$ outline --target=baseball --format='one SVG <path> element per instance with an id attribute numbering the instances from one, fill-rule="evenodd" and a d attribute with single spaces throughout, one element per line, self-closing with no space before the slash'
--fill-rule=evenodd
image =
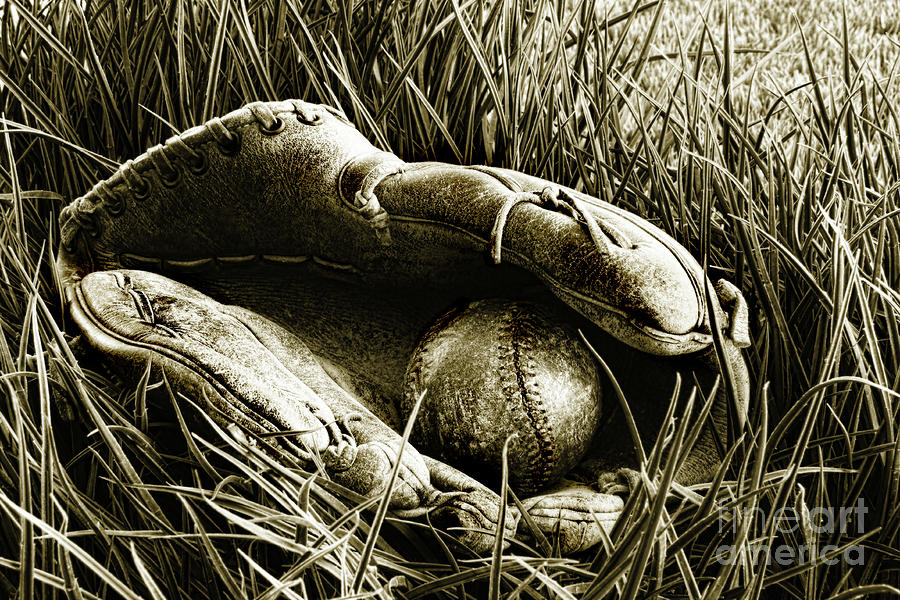
<path id="1" fill-rule="evenodd" d="M 596 363 L 577 333 L 548 308 L 529 302 L 491 299 L 473 302 L 466 307 L 453 309 L 438 318 L 420 342 L 407 367 L 402 410 L 408 416 L 422 390 L 426 392 L 413 431 L 413 442 L 421 449 L 481 479 L 486 485 L 499 485 L 504 441 L 512 434 L 508 456 L 510 484 L 518 493 L 536 493 L 558 480 L 582 458 L 597 430 L 601 407 L 601 379 Z"/>

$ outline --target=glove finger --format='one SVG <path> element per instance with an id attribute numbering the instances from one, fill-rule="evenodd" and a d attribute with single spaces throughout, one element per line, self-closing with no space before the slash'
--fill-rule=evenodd
<path id="1" fill-rule="evenodd" d="M 221 305 L 189 287 L 156 274 L 138 271 L 109 271 L 90 274 L 76 286 L 70 308 L 72 316 L 90 345 L 104 354 L 128 376 L 141 372 L 151 359 L 166 371 L 176 389 L 196 394 L 200 389 L 212 388 L 215 392 L 213 417 L 222 424 L 238 423 L 258 435 L 288 431 L 312 456 L 322 453 L 331 445 L 347 441 L 339 432 L 329 405 L 279 362 L 238 319 L 222 310 Z"/>
<path id="2" fill-rule="evenodd" d="M 389 482 L 399 454 L 399 439 L 392 443 L 378 442 L 369 442 L 359 446 L 354 461 L 348 467 L 333 473 L 331 478 L 362 495 L 371 496 L 381 494 Z M 425 500 L 434 496 L 436 491 L 430 486 L 428 470 L 420 454 L 412 446 L 406 445 L 400 457 L 401 465 L 391 493 L 390 506 L 395 509 L 408 510 L 421 507 Z"/>
<path id="3" fill-rule="evenodd" d="M 500 498 L 497 494 L 466 474 L 436 459 L 426 456 L 424 460 L 428 466 L 432 484 L 443 494 L 432 500 L 438 506 L 430 514 L 432 522 L 440 528 L 448 531 L 462 544 L 478 554 L 485 554 L 493 548 L 500 519 Z M 512 538 L 518 528 L 519 518 L 518 511 L 513 507 L 507 507 L 503 534 L 505 538 Z"/>
<path id="4" fill-rule="evenodd" d="M 585 485 L 564 480 L 550 492 L 529 498 L 523 501 L 523 505 L 534 524 L 547 536 L 556 539 L 563 555 L 578 552 L 591 548 L 602 541 L 602 532 L 609 533 L 624 508 L 624 501 L 617 496 L 600 493 Z"/>

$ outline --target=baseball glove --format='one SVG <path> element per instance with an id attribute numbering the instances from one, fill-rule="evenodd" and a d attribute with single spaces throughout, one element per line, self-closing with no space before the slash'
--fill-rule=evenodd
<path id="1" fill-rule="evenodd" d="M 454 530 L 460 541 L 481 552 L 491 547 L 501 504 L 497 492 L 454 467 L 401 445 L 399 407 L 408 361 L 432 322 L 460 297 L 489 298 L 523 292 L 532 300 L 556 305 L 640 352 L 664 356 L 687 355 L 701 371 L 730 370 L 736 389 L 720 391 L 705 430 L 676 477 L 687 484 L 709 479 L 720 461 L 714 438 L 725 436 L 728 397 L 742 421 L 749 387 L 740 348 L 749 344 L 746 309 L 739 292 L 725 281 L 709 286 L 698 263 L 677 242 L 641 218 L 577 191 L 511 170 L 432 163 L 408 163 L 373 146 L 335 109 L 294 100 L 250 105 L 186 131 L 129 162 L 62 211 L 58 266 L 71 315 L 87 341 L 125 374 L 140 374 L 150 359 L 184 395 L 205 403 L 215 421 L 239 428 L 281 452 L 286 451 L 362 495 L 382 492 L 398 459 L 402 463 L 390 503 L 396 510 L 431 511 L 432 521 Z M 598 489 L 597 481 L 577 484 L 564 481 L 523 501 L 532 523 L 558 538 L 564 553 L 596 545 L 622 509 L 622 499 Z M 508 536 L 517 532 L 519 512 L 512 508 L 505 520 Z M 602 484 L 615 481 L 615 469 L 597 474 Z M 724 334 L 722 344 L 713 345 L 714 322 Z"/>

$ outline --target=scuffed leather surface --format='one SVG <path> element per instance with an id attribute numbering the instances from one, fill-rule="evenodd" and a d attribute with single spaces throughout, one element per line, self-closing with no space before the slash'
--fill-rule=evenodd
<path id="1" fill-rule="evenodd" d="M 141 271 L 108 271 L 89 274 L 79 285 L 77 318 L 89 341 L 97 340 L 96 332 L 119 341 L 120 345 L 148 357 L 151 352 L 179 362 L 244 404 L 243 412 L 249 411 L 268 423 L 262 428 L 267 431 L 292 430 L 309 432 L 299 435 L 311 452 L 323 452 L 328 444 L 328 437 L 321 423 L 336 421 L 332 408 L 305 384 L 269 357 L 264 346 L 238 319 L 219 310 L 211 300 L 193 289 L 161 276 Z M 137 300 L 126 290 L 125 286 L 141 299 Z"/>
<path id="2" fill-rule="evenodd" d="M 150 360 L 156 360 L 171 377 L 173 387 L 210 390 L 220 398 L 212 403 L 221 414 L 223 406 L 231 408 L 216 419 L 226 426 L 234 421 L 259 434 L 293 430 L 304 448 L 316 455 L 325 455 L 328 446 L 341 441 L 330 435 L 326 426 L 347 423 L 354 438 L 362 468 L 349 464 L 338 464 L 342 482 L 361 494 L 380 493 L 393 465 L 389 459 L 399 451 L 399 435 L 376 419 L 368 410 L 331 382 L 302 342 L 261 317 L 225 307 L 185 285 L 149 272 L 119 270 L 91 273 L 80 282 L 72 313 L 89 343 L 98 350 L 140 368 Z M 404 450 L 400 484 L 395 490 L 394 502 L 401 507 L 416 505 L 431 493 L 427 471 L 421 456 L 411 447 Z M 155 317 L 151 323 L 135 307 L 132 297 L 120 287 L 124 278 L 145 298 Z M 287 365 L 278 356 L 291 357 Z M 250 326 L 241 319 L 249 316 Z"/>
<path id="3" fill-rule="evenodd" d="M 623 233 L 631 243 L 621 247 L 610 238 L 606 253 L 597 248 L 582 226 L 567 215 L 528 203 L 514 207 L 506 226 L 503 257 L 533 272 L 565 301 L 627 343 L 646 351 L 665 354 L 685 353 L 708 345 L 710 340 L 704 329 L 704 308 L 697 281 L 700 268 L 693 259 L 687 260 L 669 247 L 678 245 L 656 227 L 639 218 L 627 219 L 609 205 L 590 198 L 593 217 Z M 477 169 L 432 163 L 411 165 L 404 173 L 386 180 L 376 191 L 395 222 L 407 222 L 409 229 L 420 228 L 420 246 L 441 245 L 445 237 L 467 233 L 476 245 L 485 247 L 499 207 L 515 191 L 484 168 Z M 556 185 L 546 180 L 521 176 L 514 179 L 502 171 L 503 178 L 520 184 L 520 190 L 537 192 Z"/>
<path id="4" fill-rule="evenodd" d="M 149 153 L 123 168 L 145 177 L 153 192 L 150 198 L 137 199 L 121 170 L 61 215 L 63 245 L 74 253 L 66 261 L 92 269 L 165 267 L 166 261 L 267 255 L 314 256 L 353 268 L 361 281 L 402 283 L 432 281 L 441 283 L 467 277 L 485 249 L 499 207 L 516 192 L 507 183 L 516 182 L 522 190 L 539 192 L 554 183 L 512 172 L 432 163 L 408 164 L 402 173 L 385 177 L 374 191 L 390 218 L 390 245 L 382 245 L 371 223 L 350 206 L 340 181 L 359 181 L 343 171 L 351 163 L 370 169 L 381 161 L 403 163 L 388 153 L 380 152 L 347 122 L 320 107 L 311 107 L 321 116 L 317 125 L 304 124 L 295 117 L 295 101 L 267 105 L 286 124 L 281 134 L 266 135 L 246 108 L 222 118 L 240 138 L 241 150 L 232 156 L 223 155 L 205 126 L 191 129 L 180 136 L 205 157 L 210 167 L 200 176 L 183 167 L 178 186 L 166 187 Z M 699 266 L 659 229 L 591 197 L 594 218 L 625 235 L 630 245 L 612 243 L 601 253 L 582 226 L 566 215 L 527 203 L 512 209 L 503 248 L 513 262 L 540 277 L 565 301 L 627 343 L 653 353 L 680 354 L 709 346 L 698 282 Z M 125 254 L 148 258 L 145 264 L 132 264 Z"/>
<path id="5" fill-rule="evenodd" d="M 91 346 L 125 367 L 139 373 L 149 361 L 167 374 L 173 387 L 197 398 L 208 398 L 210 415 L 224 427 L 235 423 L 255 434 L 266 434 L 287 431 L 297 434 L 272 439 L 293 443 L 320 456 L 331 478 L 364 496 L 383 492 L 398 456 L 402 464 L 391 497 L 391 506 L 399 510 L 434 509 L 437 520 L 480 531 L 474 533 L 460 532 L 462 542 L 483 553 L 492 546 L 482 530 L 490 530 L 498 523 L 499 497 L 480 483 L 453 468 L 422 456 L 411 444 L 401 448 L 401 437 L 332 381 L 303 342 L 265 318 L 243 308 L 223 305 L 187 286 L 150 272 L 116 270 L 89 274 L 78 283 L 70 311 Z M 350 434 L 351 448 L 338 456 L 330 456 L 327 450 L 341 439 L 329 439 L 328 426 L 340 425 L 341 434 Z M 123 281 L 146 300 L 141 310 L 135 307 L 133 295 L 123 289 Z M 513 512 L 508 519 L 509 535 L 515 533 L 517 518 Z M 431 472 L 437 472 L 440 489 L 433 485 Z M 150 309 L 153 319 L 146 318 Z"/>
<path id="6" fill-rule="evenodd" d="M 190 130 L 135 159 L 62 212 L 59 268 L 73 315 L 96 347 L 116 361 L 142 365 L 150 352 L 193 396 L 211 395 L 210 411 L 251 431 L 266 432 L 327 420 L 329 409 L 338 422 L 360 404 L 330 379 L 307 349 L 294 359 L 298 338 L 249 311 L 220 305 L 220 322 L 235 325 L 242 335 L 222 334 L 235 349 L 233 360 L 217 346 L 194 343 L 219 332 L 201 329 L 197 340 L 158 339 L 120 297 L 105 312 L 127 316 L 103 322 L 79 296 L 78 283 L 88 273 L 123 267 L 166 272 L 179 277 L 194 272 L 199 281 L 214 282 L 235 265 L 277 267 L 293 273 L 312 271 L 364 289 L 428 290 L 449 303 L 460 289 L 476 289 L 488 294 L 503 290 L 508 268 L 518 268 L 596 325 L 630 346 L 659 355 L 698 353 L 697 365 L 713 373 L 720 367 L 711 349 L 710 310 L 725 333 L 737 331 L 717 301 L 706 307 L 700 266 L 675 242 L 645 220 L 573 191 L 607 235 L 600 248 L 574 218 L 531 202 L 515 205 L 504 228 L 501 269 L 485 263 L 493 222 L 504 204 L 519 194 L 538 193 L 554 183 L 511 171 L 430 163 L 404 165 L 397 157 L 378 151 L 335 110 L 298 101 L 251 105 Z M 480 549 L 489 547 L 499 508 L 496 494 L 454 468 L 407 448 L 394 505 L 409 509 L 442 498 L 433 515 L 464 526 L 463 539 Z M 343 426 L 358 445 L 359 473 L 333 465 L 334 474 L 365 494 L 384 484 L 398 435 L 368 410 L 362 419 L 345 419 Z M 686 482 L 708 477 L 719 458 L 707 431 L 683 469 Z M 739 348 L 726 337 L 724 358 L 737 380 L 736 405 L 742 415 L 749 391 L 746 367 Z M 289 322 L 291 291 L 272 277 L 270 301 L 257 308 L 264 314 L 276 313 L 280 324 L 297 331 Z M 357 380 L 367 363 L 336 354 L 335 372 Z M 390 390 L 398 360 L 370 362 L 384 372 L 372 389 Z M 261 347 L 278 357 L 273 371 L 260 376 L 260 357 L 244 350 Z M 310 431 L 297 439 L 316 452 L 335 440 Z M 544 500 L 547 510 L 581 506 L 579 494 Z M 713 415 L 716 431 L 724 432 L 725 395 L 722 391 Z M 282 120 L 285 128 L 267 133 L 259 115 Z M 270 381 L 273 373 L 294 377 L 286 392 Z M 573 549 L 592 537 L 574 526 L 571 543 Z M 208 168 L 194 171 L 184 156 L 201 155 Z M 231 377 L 211 377 L 217 366 L 235 365 Z M 222 140 L 225 135 L 240 136 L 236 151 Z M 353 205 L 366 185 L 365 206 Z M 320 334 L 319 346 L 327 346 L 332 334 Z M 175 300 L 194 298 L 186 291 L 171 296 Z M 298 399 L 302 407 L 280 408 Z M 189 316 L 173 314 L 172 325 Z M 166 169 L 178 175 L 169 185 Z M 397 294 L 401 314 L 406 300 Z M 506 527 L 516 522 L 513 510 Z"/>

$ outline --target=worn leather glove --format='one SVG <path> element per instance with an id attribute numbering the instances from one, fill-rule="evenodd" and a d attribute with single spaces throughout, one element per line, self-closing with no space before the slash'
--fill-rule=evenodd
<path id="1" fill-rule="evenodd" d="M 749 344 L 746 308 L 737 288 L 720 281 L 709 304 L 702 269 L 683 247 L 647 221 L 599 200 L 547 181 L 504 169 L 406 162 L 371 145 L 338 110 L 294 100 L 250 105 L 175 136 L 125 165 L 62 211 L 59 268 L 73 315 L 89 343 L 123 365 L 142 363 L 151 355 L 187 393 L 208 392 L 213 413 L 258 434 L 283 429 L 302 431 L 291 442 L 303 460 L 321 460 L 329 475 L 363 494 L 380 492 L 398 455 L 396 407 L 408 358 L 428 323 L 458 296 L 491 297 L 529 288 L 542 301 L 566 304 L 625 344 L 654 355 L 695 355 L 698 368 L 718 372 L 719 357 L 712 349 L 711 314 L 726 334 L 722 355 L 737 387 L 732 390 L 739 422 L 743 419 L 750 385 L 740 348 Z M 463 526 L 462 540 L 485 551 L 499 515 L 499 496 L 467 475 L 407 448 L 402 455 L 401 483 L 391 497 L 395 509 L 432 509 L 446 522 Z M 567 552 L 595 544 L 616 503 L 597 489 L 574 486 L 570 491 L 552 490 L 525 503 L 543 530 L 563 535 Z M 712 424 L 678 474 L 682 483 L 708 479 L 720 460 L 711 438 L 725 435 L 726 393 L 721 389 Z M 144 271 L 156 271 L 190 283 L 189 287 Z M 585 519 L 592 509 L 605 513 L 604 519 Z M 242 307 L 221 305 L 202 293 Z M 505 522 L 515 529 L 515 513 Z"/>

